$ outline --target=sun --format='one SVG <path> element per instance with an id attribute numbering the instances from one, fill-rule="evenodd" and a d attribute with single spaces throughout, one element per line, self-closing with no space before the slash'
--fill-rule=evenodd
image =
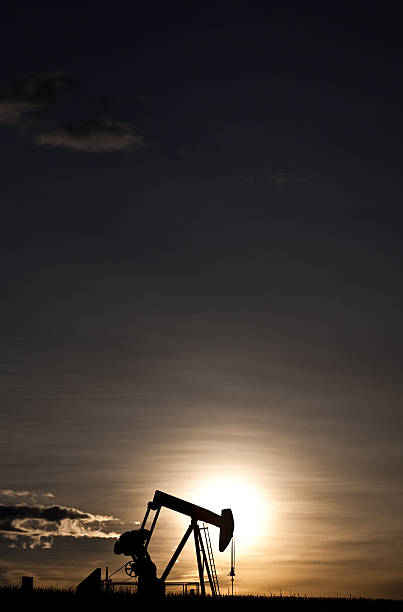
<path id="1" fill-rule="evenodd" d="M 198 483 L 195 489 L 194 499 L 196 503 L 220 514 L 223 508 L 231 508 L 233 513 L 235 526 L 234 532 L 238 553 L 252 545 L 261 538 L 265 537 L 268 523 L 271 519 L 271 513 L 270 506 L 265 499 L 265 497 L 253 483 L 234 476 L 222 476 Z"/>

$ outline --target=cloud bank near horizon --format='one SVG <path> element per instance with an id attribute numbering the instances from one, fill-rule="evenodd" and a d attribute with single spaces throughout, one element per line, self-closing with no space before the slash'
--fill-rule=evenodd
<path id="1" fill-rule="evenodd" d="M 18 504 L 0 505 L 0 535 L 9 540 L 11 547 L 34 548 L 51 548 L 53 543 L 53 537 L 60 536 L 78 538 L 117 538 L 120 534 L 109 530 L 108 524 L 119 521 L 116 517 L 105 515 L 97 515 L 80 510 L 73 507 L 66 507 L 58 505 L 48 506 L 37 504 L 22 503 Z"/>

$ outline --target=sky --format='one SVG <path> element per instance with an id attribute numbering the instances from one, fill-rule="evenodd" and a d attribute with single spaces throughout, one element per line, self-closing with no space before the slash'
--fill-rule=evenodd
<path id="1" fill-rule="evenodd" d="M 80 3 L 80 10 L 65 2 L 52 7 L 28 4 L 3 9 L 0 40 L 2 63 L 0 90 L 0 261 L 2 284 L 0 328 L 0 583 L 19 583 L 22 574 L 33 575 L 37 585 L 74 586 L 96 567 L 116 569 L 128 559 L 113 555 L 115 537 L 137 527 L 156 488 L 217 511 L 229 506 L 234 510 L 237 553 L 236 593 L 357 594 L 374 597 L 403 597 L 402 304 L 402 50 L 400 21 L 393 8 L 365 3 L 225 3 L 115 3 L 106 11 L 92 3 Z M 187 519 L 163 509 L 149 548 L 160 575 L 187 526 Z M 198 574 L 191 542 L 173 568 L 170 579 L 191 580 Z M 222 591 L 229 589 L 230 555 L 214 549 Z"/>

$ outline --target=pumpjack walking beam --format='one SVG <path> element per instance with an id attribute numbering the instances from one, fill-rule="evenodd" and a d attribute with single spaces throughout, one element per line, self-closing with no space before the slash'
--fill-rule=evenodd
<path id="1" fill-rule="evenodd" d="M 152 502 L 149 502 L 148 507 L 143 525 L 144 526 L 150 510 L 160 511 L 161 507 L 165 507 L 190 517 L 193 519 L 217 526 L 220 530 L 219 543 L 219 549 L 221 553 L 226 549 L 231 540 L 234 528 L 233 512 L 229 509 L 223 509 L 220 515 L 201 507 L 181 499 L 157 490 L 154 495 Z M 153 526 L 156 524 L 154 520 Z"/>

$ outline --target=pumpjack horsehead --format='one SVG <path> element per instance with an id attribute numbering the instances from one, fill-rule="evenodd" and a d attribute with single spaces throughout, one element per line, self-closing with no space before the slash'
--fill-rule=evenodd
<path id="1" fill-rule="evenodd" d="M 128 576 L 138 576 L 138 593 L 147 596 L 162 595 L 165 591 L 165 582 L 173 566 L 193 531 L 199 575 L 201 594 L 205 596 L 204 573 L 204 567 L 206 567 L 212 594 L 217 594 L 209 563 L 201 535 L 198 521 L 216 526 L 220 529 L 219 540 L 219 551 L 223 553 L 232 539 L 234 528 L 233 512 L 229 509 L 223 509 L 220 515 L 181 499 L 157 490 L 152 501 L 148 503 L 146 512 L 141 526 L 138 530 L 128 531 L 122 534 L 115 544 L 114 549 L 115 554 L 123 554 L 132 557 L 133 561 L 127 563 L 125 568 Z M 147 549 L 162 506 L 190 517 L 191 522 L 161 576 L 157 578 L 156 566 L 152 561 Z M 145 528 L 151 510 L 155 512 L 150 529 Z"/>

